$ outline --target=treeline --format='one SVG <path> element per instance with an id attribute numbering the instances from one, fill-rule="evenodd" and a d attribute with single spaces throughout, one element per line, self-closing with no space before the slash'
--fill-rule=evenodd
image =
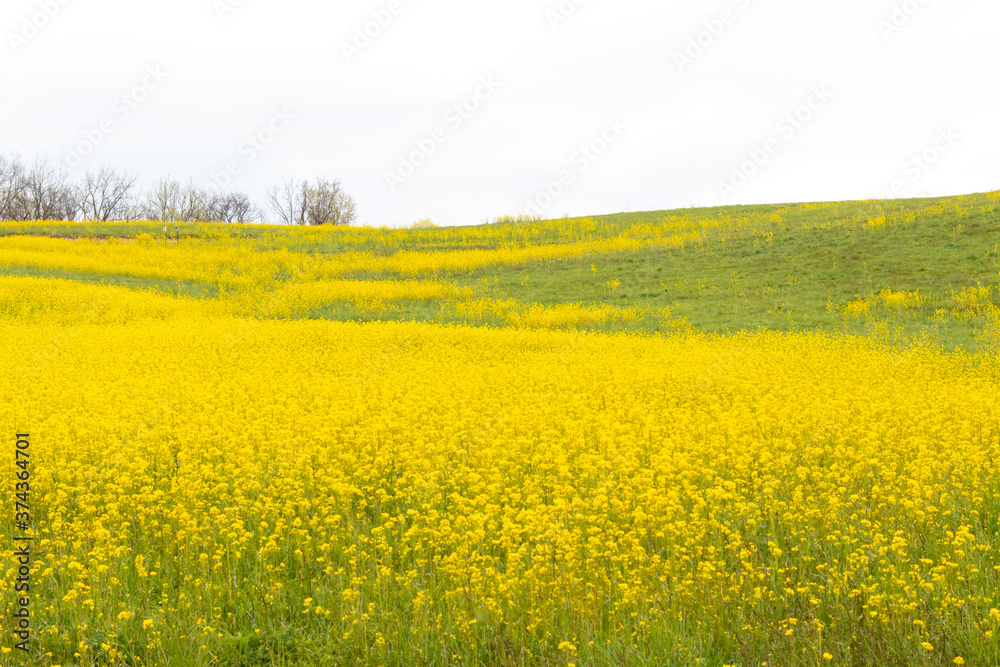
<path id="1" fill-rule="evenodd" d="M 342 190 L 340 181 L 321 177 L 313 180 L 286 180 L 269 190 L 262 205 L 255 201 L 245 192 L 198 187 L 191 180 L 186 184 L 168 178 L 160 180 L 144 191 L 134 173 L 108 166 L 86 173 L 76 182 L 69 180 L 63 170 L 43 157 L 27 165 L 18 155 L 0 155 L 0 220 L 26 221 L 43 220 L 74 221 L 136 221 L 249 223 L 273 221 L 290 225 L 346 225 L 356 221 L 356 208 L 354 200 Z"/>

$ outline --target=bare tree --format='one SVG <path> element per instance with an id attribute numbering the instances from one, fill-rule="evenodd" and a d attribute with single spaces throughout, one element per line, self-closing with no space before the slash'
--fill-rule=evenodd
<path id="1" fill-rule="evenodd" d="M 229 223 L 247 223 L 255 221 L 259 216 L 257 208 L 248 195 L 242 192 L 233 192 L 231 193 L 218 193 L 212 196 L 209 206 L 209 218 L 213 221 Z"/>
<path id="2" fill-rule="evenodd" d="M 328 181 L 324 178 L 318 178 L 315 186 L 306 188 L 308 194 L 307 198 L 306 219 L 308 224 L 313 225 L 329 224 L 334 225 L 347 225 L 354 221 L 356 217 L 354 200 L 341 190 L 340 180 Z"/>
<path id="3" fill-rule="evenodd" d="M 329 181 L 321 176 L 313 185 L 308 181 L 297 182 L 293 180 L 286 180 L 279 186 L 274 187 L 268 192 L 267 199 L 269 206 L 283 224 L 306 225 L 348 225 L 356 219 L 356 210 L 354 200 L 341 190 L 339 180 Z"/>
<path id="4" fill-rule="evenodd" d="M 11 153 L 10 157 L 0 155 L 0 220 L 11 220 L 22 219 L 21 212 L 25 209 L 24 194 L 24 168 L 19 156 Z"/>
<path id="5" fill-rule="evenodd" d="M 230 222 L 230 210 L 228 195 L 222 192 L 210 193 L 207 208 L 207 219 L 214 222 Z"/>
<path id="6" fill-rule="evenodd" d="M 77 206 L 81 211 L 84 219 L 104 222 L 112 220 L 128 221 L 135 220 L 138 216 L 138 206 L 134 195 L 137 176 L 127 171 L 120 172 L 109 166 L 104 166 L 97 173 L 87 172 L 77 190 Z"/>
<path id="7" fill-rule="evenodd" d="M 211 213 L 213 196 L 205 190 L 198 187 L 191 180 L 185 185 L 169 178 L 158 181 L 147 194 L 143 207 L 145 216 L 152 220 L 171 222 L 179 221 L 184 222 L 209 221 L 212 217 Z"/>
<path id="8" fill-rule="evenodd" d="M 32 168 L 24 174 L 22 190 L 23 194 L 19 219 L 26 220 L 76 220 L 78 209 L 74 189 L 67 181 L 65 174 L 51 165 L 46 157 L 39 157 Z"/>
<path id="9" fill-rule="evenodd" d="M 95 172 L 88 170 L 78 184 L 69 183 L 64 171 L 40 156 L 31 166 L 26 166 L 17 154 L 0 155 L 0 219 L 21 220 L 75 220 L 80 216 L 87 220 L 100 221 L 145 219 L 166 222 L 212 222 L 245 223 L 266 220 L 266 215 L 244 191 L 224 192 L 198 187 L 191 180 L 185 185 L 168 177 L 157 182 L 141 196 L 137 195 L 137 176 L 132 172 L 105 165 Z M 319 177 L 315 181 L 287 179 L 267 192 L 266 204 L 282 223 L 290 225 L 348 225 L 356 219 L 355 202 L 342 190 L 340 181 Z"/>
<path id="10" fill-rule="evenodd" d="M 195 186 L 192 181 L 183 186 L 175 180 L 163 179 L 155 184 L 153 188 L 147 193 L 143 207 L 143 214 L 147 219 L 168 222 L 176 221 L 193 222 L 197 221 L 210 222 L 247 223 L 259 219 L 260 215 L 257 207 L 248 195 L 242 192 L 215 192 Z"/>
<path id="11" fill-rule="evenodd" d="M 169 177 L 156 182 L 146 195 L 142 207 L 142 216 L 147 220 L 171 222 L 180 220 L 180 213 L 182 197 L 181 186 L 176 180 L 171 180 Z"/>
<path id="12" fill-rule="evenodd" d="M 236 192 L 228 194 L 228 200 L 230 215 L 228 222 L 244 224 L 255 222 L 261 219 L 261 213 L 258 207 L 246 193 L 242 192 Z"/>
<path id="13" fill-rule="evenodd" d="M 267 192 L 267 204 L 277 216 L 280 223 L 288 225 L 306 225 L 305 216 L 308 198 L 308 187 L 306 183 L 300 184 L 293 179 L 287 179 L 279 186 L 275 186 Z"/>
<path id="14" fill-rule="evenodd" d="M 180 220 L 188 222 L 202 222 L 209 221 L 210 215 L 210 208 L 212 197 L 207 191 L 194 185 L 193 181 L 189 181 L 188 185 L 183 188 L 181 193 Z"/>

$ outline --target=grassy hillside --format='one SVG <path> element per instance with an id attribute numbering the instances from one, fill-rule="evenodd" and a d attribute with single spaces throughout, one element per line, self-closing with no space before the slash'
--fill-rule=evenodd
<path id="1" fill-rule="evenodd" d="M 12 653 L 15 625 L 0 626 L 0 665 L 249 665 L 548 666 L 915 665 L 1000 665 L 1000 466 L 1000 229 L 996 193 L 945 199 L 697 209 L 429 230 L 335 229 L 177 225 L 101 225 L 0 223 L 0 428 L 16 456 L 17 492 L 0 495 L 0 515 L 9 517 L 0 591 L 31 575 L 32 654 Z M 6 594 L 0 613 L 20 619 L 27 603 Z M 26 567 L 13 543 L 30 536 L 36 552 Z"/>
<path id="2" fill-rule="evenodd" d="M 494 281 L 497 293 L 550 304 L 570 300 L 669 307 L 700 330 L 722 333 L 744 330 L 844 330 L 856 333 L 873 332 L 873 325 L 888 324 L 902 328 L 907 336 L 932 335 L 947 345 L 974 346 L 975 332 L 968 319 L 935 316 L 938 311 L 963 307 L 956 295 L 970 285 L 994 286 L 989 301 L 1000 304 L 1000 221 L 995 206 L 978 208 L 967 200 L 927 200 L 877 205 L 855 203 L 773 208 L 765 214 L 782 218 L 726 238 L 714 238 L 686 251 L 652 251 L 559 261 L 520 270 L 480 271 L 469 278 Z M 848 317 L 843 310 L 852 302 L 877 298 L 884 291 L 920 293 L 921 303 L 900 309 L 869 309 L 868 316 Z M 892 215 L 913 216 L 913 220 L 868 223 Z"/>
<path id="3" fill-rule="evenodd" d="M 314 298 L 309 308 L 295 308 L 294 317 L 353 320 L 383 319 L 458 322 L 497 326 L 511 323 L 512 311 L 546 327 L 657 332 L 683 327 L 714 333 L 745 331 L 841 331 L 898 340 L 935 340 L 947 348 L 976 349 L 992 341 L 993 322 L 988 316 L 1000 301 L 1000 192 L 947 198 L 714 208 L 619 214 L 589 218 L 414 230 L 357 228 L 303 229 L 256 225 L 171 224 L 165 238 L 162 224 L 0 223 L 0 275 L 50 277 L 154 291 L 203 299 L 252 289 L 255 299 L 291 285 L 333 278 L 377 284 L 387 281 L 430 281 L 447 286 L 449 294 L 436 298 Z M 86 256 L 80 242 L 120 247 L 138 243 L 165 253 L 164 257 L 198 256 L 167 276 L 153 266 L 122 262 L 111 252 L 103 263 L 52 261 L 62 248 Z M 253 254 L 256 267 L 234 267 Z M 31 239 L 48 245 L 23 245 Z"/>

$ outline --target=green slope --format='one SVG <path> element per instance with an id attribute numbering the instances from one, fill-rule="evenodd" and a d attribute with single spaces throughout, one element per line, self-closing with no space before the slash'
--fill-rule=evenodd
<path id="1" fill-rule="evenodd" d="M 948 348 L 980 349 L 995 344 L 996 322 L 989 316 L 1000 302 L 1000 192 L 947 198 L 727 207 L 622 214 L 576 219 L 414 230 L 318 230 L 276 227 L 196 224 L 168 225 L 170 236 L 230 244 L 234 238 L 262 251 L 281 248 L 317 257 L 353 250 L 383 256 L 401 252 L 490 249 L 627 237 L 646 240 L 665 226 L 704 231 L 704 241 L 680 249 L 651 245 L 640 250 L 610 254 L 590 253 L 567 259 L 439 273 L 438 279 L 469 286 L 485 297 L 551 305 L 579 303 L 662 312 L 665 308 L 699 330 L 716 333 L 764 329 L 783 331 L 841 331 L 898 340 L 932 340 Z M 0 235 L 23 234 L 73 237 L 162 235 L 162 223 L 1 223 Z M 212 298 L 218 291 L 203 284 L 42 270 L 28 265 L 0 269 L 0 274 L 50 276 Z M 390 317 L 456 322 L 434 303 L 401 304 Z M 342 303 L 314 312 L 313 317 L 371 320 L 372 316 Z M 646 319 L 642 323 L 603 325 L 590 328 L 655 332 L 662 327 Z M 880 296 L 885 291 L 910 293 L 911 305 L 897 308 Z M 984 287 L 972 313 L 960 291 L 977 284 Z M 364 279 L 413 279 L 409 276 L 361 272 L 348 277 Z M 474 323 L 501 324 L 488 318 Z"/>

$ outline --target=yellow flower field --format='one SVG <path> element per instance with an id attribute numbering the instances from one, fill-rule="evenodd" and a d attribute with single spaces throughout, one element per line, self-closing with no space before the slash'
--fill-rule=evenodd
<path id="1" fill-rule="evenodd" d="M 85 322 L 54 309 L 4 318 L 0 422 L 7 433 L 31 431 L 38 558 L 32 569 L 40 664 L 263 664 L 273 655 L 278 664 L 665 664 L 805 664 L 855 664 L 877 655 L 897 664 L 922 654 L 931 663 L 995 664 L 1000 657 L 1000 560 L 997 555 L 1000 502 L 1000 377 L 997 365 L 928 350 L 897 351 L 861 341 L 808 335 L 656 338 L 409 324 L 254 321 L 189 311 L 143 313 L 127 321 Z M 0 589 L 9 605 L 15 568 L 8 565 Z"/>
<path id="2" fill-rule="evenodd" d="M 957 285 L 934 299 L 916 288 L 874 289 L 828 307 L 848 322 L 905 316 L 981 324 L 984 347 L 976 352 L 948 351 L 930 339 L 899 345 L 837 332 L 701 334 L 672 309 L 618 298 L 624 274 L 600 273 L 591 258 L 643 248 L 669 253 L 689 242 L 719 244 L 745 231 L 747 253 L 769 240 L 774 219 L 692 223 L 672 219 L 622 230 L 591 221 L 529 222 L 521 228 L 441 230 L 459 248 L 436 249 L 431 230 L 282 230 L 271 238 L 201 237 L 180 243 L 142 234 L 132 239 L 0 238 L 0 269 L 35 271 L 32 275 L 0 274 L 0 440 L 11 480 L 0 495 L 0 605 L 8 621 L 0 630 L 0 665 L 565 665 L 999 665 L 1000 661 L 1000 363 L 995 284 Z M 606 296 L 605 302 L 526 302 L 485 289 L 500 279 L 458 276 L 477 267 L 533 266 L 580 254 L 584 268 L 563 270 Z M 15 650 L 22 567 L 17 555 L 16 434 L 30 435 L 31 654 Z M 590 325 L 626 327 L 657 322 L 662 333 L 594 333 Z M 914 222 L 892 213 L 871 235 Z M 179 281 L 205 290 L 172 293 L 157 281 Z M 337 252 L 315 250 L 319 237 L 340 239 Z M 657 293 L 679 288 L 650 278 Z M 547 234 L 564 235 L 564 243 L 542 243 Z"/>

